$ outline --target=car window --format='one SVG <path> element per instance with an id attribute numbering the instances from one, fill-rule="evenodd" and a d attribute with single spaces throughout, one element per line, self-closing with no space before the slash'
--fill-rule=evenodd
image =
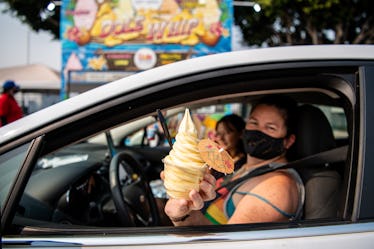
<path id="1" fill-rule="evenodd" d="M 125 143 L 126 146 L 139 146 L 147 143 L 147 140 L 143 138 L 145 138 L 145 130 L 143 129 L 141 129 L 127 136 L 124 143 Z"/>
<path id="2" fill-rule="evenodd" d="M 225 115 L 234 113 L 245 118 L 252 107 L 250 103 L 228 103 L 230 104 L 213 105 L 209 105 L 197 108 L 192 108 L 191 113 L 198 130 L 200 138 L 213 138 L 215 126 L 219 119 Z M 140 145 L 149 147 L 164 146 L 168 146 L 168 142 L 163 133 L 161 126 L 157 120 L 147 126 L 140 129 L 126 136 L 124 143 L 127 146 L 140 146 Z M 342 107 L 319 105 L 314 105 L 322 110 L 331 125 L 335 139 L 339 141 L 345 141 L 348 137 L 347 122 L 345 113 Z M 183 111 L 167 118 L 166 121 L 172 140 L 174 140 L 181 120 L 183 117 Z"/>
<path id="3" fill-rule="evenodd" d="M 329 106 L 317 105 L 324 113 L 327 118 L 329 121 L 332 128 L 335 139 L 347 139 L 348 137 L 347 122 L 345 113 L 343 108 L 339 107 L 333 107 Z"/>
<path id="4" fill-rule="evenodd" d="M 213 138 L 215 128 L 217 121 L 225 115 L 234 113 L 241 116 L 245 111 L 245 104 L 239 103 L 227 103 L 229 104 L 208 105 L 195 108 L 193 107 L 189 108 L 193 119 L 197 129 L 199 138 Z M 163 146 L 169 146 L 168 141 L 164 134 L 161 124 L 157 121 L 156 121 L 140 129 L 127 136 L 124 142 L 126 146 L 139 146 L 141 145 L 150 147 Z M 184 114 L 184 110 L 183 110 L 165 119 L 172 142 L 174 142 L 179 126 Z"/>
<path id="5" fill-rule="evenodd" d="M 102 135 L 66 146 L 41 157 L 37 162 L 20 203 L 19 215 L 26 218 L 62 224 L 78 224 L 88 226 L 109 226 L 117 227 L 125 226 L 119 221 L 111 190 L 112 186 L 108 179 L 108 172 L 111 162 L 108 146 L 107 137 Z M 166 156 L 170 148 L 159 122 L 155 117 L 149 116 L 129 122 L 110 131 L 111 136 L 121 137 L 125 133 L 124 146 L 116 146 L 117 152 L 126 151 L 133 159 L 121 163 L 118 176 L 121 183 L 127 183 L 132 184 L 140 175 L 132 168 L 134 161 L 140 161 L 140 166 L 147 176 L 153 195 L 163 203 L 166 198 L 166 191 L 158 175 L 163 169 L 162 159 Z M 190 106 L 191 115 L 197 129 L 199 138 L 214 138 L 216 122 L 225 115 L 234 113 L 244 118 L 248 115 L 252 104 L 248 102 L 232 102 L 224 104 L 210 104 Z M 336 139 L 348 137 L 346 119 L 342 108 L 325 106 L 318 106 L 319 109 L 323 110 L 333 128 Z M 24 155 L 15 151 L 10 152 L 19 156 L 12 158 L 12 163 L 7 163 L 7 167 L 12 167 L 12 171 L 1 167 L 12 175 L 2 182 L 2 201 L 6 197 L 3 192 L 7 192 L 11 183 L 10 179 L 14 179 L 17 167 L 10 166 L 16 164 L 20 165 Z M 185 108 L 184 107 L 171 115 L 167 116 L 166 121 L 172 140 L 175 140 L 179 125 L 183 117 Z M 158 225 L 169 225 L 168 218 L 164 218 Z M 25 153 L 27 146 L 18 148 Z M 160 216 L 165 215 L 160 208 Z M 141 147 L 145 150 L 137 150 Z"/>
<path id="6" fill-rule="evenodd" d="M 21 167 L 26 155 L 27 150 L 30 144 L 28 143 L 1 155 L 0 156 L 0 198 L 1 208 L 3 208 L 4 202 L 8 194 L 10 188 L 15 179 L 17 174 Z"/>

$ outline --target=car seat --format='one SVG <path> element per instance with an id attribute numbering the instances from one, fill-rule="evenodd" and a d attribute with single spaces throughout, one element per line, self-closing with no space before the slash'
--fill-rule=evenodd
<path id="1" fill-rule="evenodd" d="M 304 219 L 336 218 L 338 214 L 338 207 L 342 178 L 338 172 L 330 163 L 326 162 L 322 164 L 310 166 L 303 168 L 302 166 L 297 169 L 305 185 L 305 190 Z M 336 145 L 331 126 L 323 112 L 317 107 L 310 105 L 300 105 L 296 125 L 296 139 L 295 143 L 290 151 L 292 156 L 288 159 L 293 160 L 300 159 L 315 154 L 335 148 Z"/>

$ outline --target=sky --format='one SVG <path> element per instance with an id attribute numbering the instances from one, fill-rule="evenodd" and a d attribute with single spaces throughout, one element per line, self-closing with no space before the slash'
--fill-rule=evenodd
<path id="1" fill-rule="evenodd" d="M 0 3 L 0 30 L 2 31 L 2 35 L 0 35 L 0 53 L 1 57 L 0 62 L 0 68 L 25 65 L 30 64 L 43 64 L 59 71 L 61 70 L 61 45 L 58 40 L 54 40 L 52 35 L 46 31 L 34 32 L 27 24 L 23 24 L 17 17 L 13 16 L 9 13 L 1 13 L 2 10 L 6 8 L 6 3 Z M 246 49 L 240 45 L 242 37 L 238 27 L 233 27 L 233 41 L 232 46 L 233 50 Z"/>
<path id="2" fill-rule="evenodd" d="M 25 65 L 30 64 L 43 64 L 60 71 L 61 65 L 61 49 L 60 42 L 56 40 L 53 40 L 53 36 L 46 31 L 34 32 L 28 25 L 24 24 L 17 18 L 8 13 L 1 13 L 1 12 L 7 5 L 3 3 L 0 3 L 0 30 L 2 31 L 2 35 L 0 37 L 0 53 L 1 57 L 0 62 L 0 68 Z"/>

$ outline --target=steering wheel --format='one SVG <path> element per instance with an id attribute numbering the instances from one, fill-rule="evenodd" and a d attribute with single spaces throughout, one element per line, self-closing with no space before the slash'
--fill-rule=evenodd
<path id="1" fill-rule="evenodd" d="M 122 226 L 154 226 L 159 224 L 159 216 L 157 206 L 151 189 L 143 171 L 141 163 L 133 155 L 128 152 L 119 152 L 111 159 L 109 173 L 110 185 L 114 203 Z"/>

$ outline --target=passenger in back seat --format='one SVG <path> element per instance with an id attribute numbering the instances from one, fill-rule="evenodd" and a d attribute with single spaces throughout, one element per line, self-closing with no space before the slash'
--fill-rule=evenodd
<path id="1" fill-rule="evenodd" d="M 241 168 L 246 161 L 246 154 L 244 149 L 244 145 L 242 139 L 245 127 L 245 121 L 239 116 L 235 114 L 226 115 L 217 121 L 215 131 L 215 141 L 224 149 L 230 154 L 234 161 L 234 172 Z M 211 174 L 217 179 L 225 176 L 225 174 L 211 169 Z"/>

